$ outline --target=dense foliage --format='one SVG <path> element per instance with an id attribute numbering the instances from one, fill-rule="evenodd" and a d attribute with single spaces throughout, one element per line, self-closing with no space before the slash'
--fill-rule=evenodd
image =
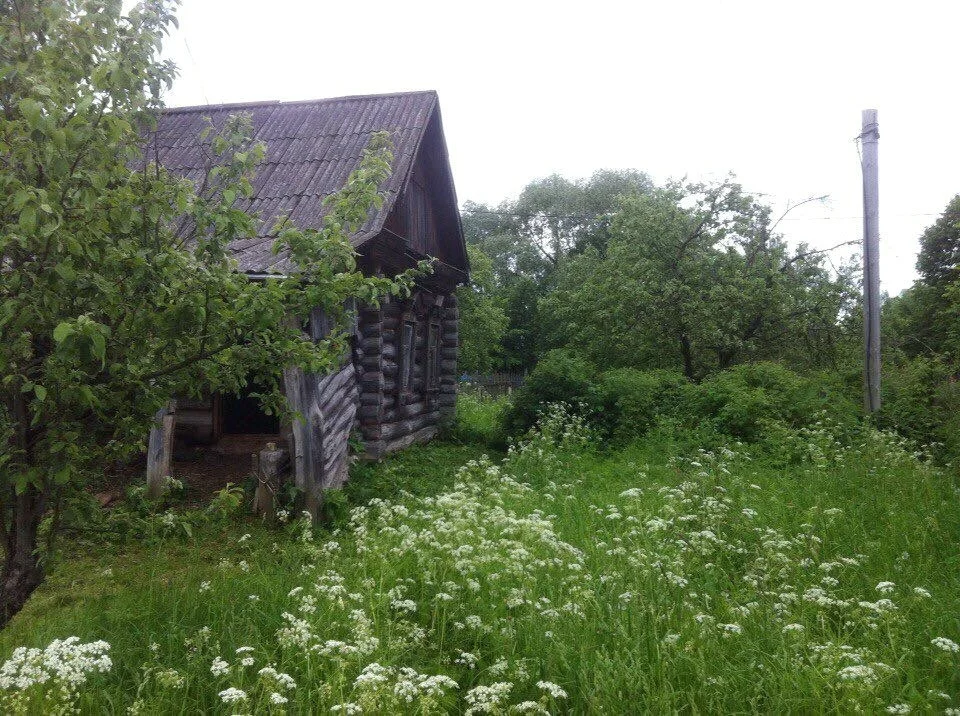
<path id="1" fill-rule="evenodd" d="M 861 422 L 858 404 L 848 399 L 843 386 L 822 376 L 804 377 L 776 363 L 744 364 L 715 374 L 697 384 L 679 373 L 664 370 L 642 371 L 630 367 L 603 371 L 580 355 L 564 350 L 548 351 L 503 413 L 501 439 L 521 435 L 536 423 L 546 405 L 562 402 L 583 417 L 599 436 L 615 445 L 627 445 L 657 429 L 670 429 L 686 432 L 702 445 L 718 445 L 730 440 L 769 445 L 775 450 L 786 434 L 828 423 L 835 430 L 848 433 Z"/>
<path id="2" fill-rule="evenodd" d="M 680 371 L 695 381 L 746 360 L 779 360 L 799 369 L 835 367 L 851 334 L 850 318 L 856 299 L 854 265 L 830 266 L 825 252 L 801 245 L 791 250 L 778 234 L 770 209 L 731 180 L 708 185 L 671 182 L 659 187 L 639 173 L 599 172 L 587 182 L 573 183 L 554 177 L 531 183 L 516 202 L 506 202 L 495 210 L 468 202 L 464 209 L 464 226 L 475 249 L 489 254 L 495 272 L 494 293 L 502 298 L 509 323 L 499 351 L 501 366 L 530 369 L 549 348 L 571 348 L 603 366 Z"/>
<path id="3" fill-rule="evenodd" d="M 932 443 L 935 453 L 947 460 L 960 460 L 960 441 L 957 436 L 960 426 L 960 304 L 960 195 L 949 203 L 940 217 L 921 236 L 917 267 L 920 277 L 913 286 L 885 304 L 882 316 L 883 362 L 883 408 L 880 418 L 881 424 L 895 429 L 922 444 Z"/>
<path id="4" fill-rule="evenodd" d="M 0 20 L 0 388 L 0 522 L 6 559 L 0 589 L 0 624 L 16 611 L 42 577 L 37 552 L 37 530 L 48 509 L 56 516 L 68 491 L 81 487 L 108 462 L 125 458 L 142 446 L 155 412 L 174 395 L 193 396 L 205 390 L 235 391 L 249 380 L 267 388 L 261 398 L 269 410 L 283 408 L 279 370 L 294 365 L 322 372 L 338 360 L 346 344 L 343 330 L 335 330 L 328 339 L 314 344 L 300 327 L 312 308 L 323 307 L 338 324 L 350 299 L 371 301 L 410 282 L 365 277 L 358 269 L 348 235 L 364 222 L 390 167 L 389 139 L 377 136 L 341 194 L 330 197 L 323 227 L 308 232 L 277 224 L 274 250 L 289 255 L 292 275 L 257 283 L 236 272 L 228 246 L 233 239 L 255 235 L 257 219 L 232 206 L 238 196 L 250 194 L 252 177 L 266 149 L 252 140 L 249 117 L 237 116 L 205 132 L 212 151 L 205 177 L 195 185 L 143 160 L 141 147 L 161 105 L 160 93 L 173 79 L 174 67 L 158 58 L 162 38 L 174 19 L 171 2 L 152 0 L 122 16 L 120 0 L 46 0 L 32 3 L 3 3 Z M 188 237 L 173 232 L 180 222 L 193 228 Z"/>
<path id="5" fill-rule="evenodd" d="M 469 374 L 490 372 L 500 359 L 501 345 L 507 326 L 507 317 L 504 310 L 504 298 L 494 292 L 494 279 L 491 259 L 473 246 L 467 246 L 470 263 L 470 282 L 458 289 L 457 294 L 460 317 L 460 338 L 461 356 L 458 368 Z"/>

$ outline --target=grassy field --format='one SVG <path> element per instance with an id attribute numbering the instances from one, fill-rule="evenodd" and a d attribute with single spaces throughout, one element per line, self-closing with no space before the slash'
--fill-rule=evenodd
<path id="1" fill-rule="evenodd" d="M 438 442 L 356 470 L 333 526 L 312 533 L 296 521 L 274 530 L 245 519 L 136 547 L 80 547 L 58 563 L 50 578 L 0 638 L 0 682 L 6 711 L 45 713 L 72 702 L 84 713 L 424 713 L 823 712 L 960 713 L 960 703 L 960 499 L 952 476 L 928 465 L 891 437 L 865 430 L 853 446 L 839 446 L 827 430 L 798 435 L 787 459 L 732 443 L 706 452 L 691 439 L 659 432 L 625 450 L 604 451 L 577 420 L 556 412 L 536 435 L 503 457 L 464 439 L 484 434 L 482 427 L 454 431 L 459 442 Z M 15 653 L 19 645 L 48 651 Z M 78 643 L 50 642 L 76 636 Z"/>

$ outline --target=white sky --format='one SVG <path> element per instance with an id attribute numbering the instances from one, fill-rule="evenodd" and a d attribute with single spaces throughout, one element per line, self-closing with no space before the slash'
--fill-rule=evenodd
<path id="1" fill-rule="evenodd" d="M 276 99 L 292 100 L 421 89 L 438 90 L 459 200 L 495 202 L 517 195 L 529 180 L 557 172 L 576 179 L 601 168 L 637 168 L 660 180 L 671 177 L 718 178 L 733 170 L 747 189 L 764 194 L 777 209 L 812 195 L 830 194 L 829 203 L 800 208 L 781 226 L 789 239 L 824 247 L 861 237 L 860 170 L 853 138 L 860 132 L 860 109 L 878 108 L 880 129 L 881 277 L 883 289 L 895 294 L 913 282 L 917 238 L 959 190 L 960 144 L 949 129 L 957 118 L 957 29 L 960 25 L 960 2 L 779 2 L 683 1 L 665 2 L 465 2 L 240 0 L 183 0 L 179 29 L 168 42 L 168 52 L 182 72 L 167 99 L 170 106 Z"/>

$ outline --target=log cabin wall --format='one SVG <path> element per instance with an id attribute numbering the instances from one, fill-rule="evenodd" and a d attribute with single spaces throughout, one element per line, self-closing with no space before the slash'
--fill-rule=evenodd
<path id="1" fill-rule="evenodd" d="M 289 426 L 295 484 L 311 498 L 318 499 L 324 489 L 340 487 L 346 482 L 350 465 L 349 442 L 351 433 L 356 423 L 359 404 L 359 388 L 354 355 L 344 354 L 340 369 L 327 374 L 307 373 L 298 368 L 284 369 L 284 388 L 291 408 L 303 417 Z M 321 309 L 313 310 L 309 323 L 310 336 L 316 342 L 328 336 L 330 328 L 327 317 Z M 354 327 L 355 340 L 360 329 L 358 325 Z"/>
<path id="2" fill-rule="evenodd" d="M 358 363 L 361 371 L 360 426 L 368 457 L 378 457 L 418 442 L 427 441 L 436 435 L 443 420 L 452 416 L 456 398 L 457 312 L 455 296 L 449 293 L 434 293 L 419 289 L 407 301 L 391 301 L 380 308 L 361 311 L 359 320 Z"/>

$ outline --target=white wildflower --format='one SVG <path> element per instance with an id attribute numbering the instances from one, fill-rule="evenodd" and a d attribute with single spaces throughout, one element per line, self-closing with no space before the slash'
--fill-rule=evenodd
<path id="1" fill-rule="evenodd" d="M 247 700 L 247 696 L 246 692 L 240 689 L 231 686 L 230 688 L 220 691 L 218 695 L 223 703 L 234 703 Z"/>
<path id="2" fill-rule="evenodd" d="M 553 682 L 545 681 L 538 681 L 537 685 L 539 689 L 546 691 L 553 699 L 560 699 L 567 698 L 567 693 L 559 686 Z"/>
<path id="3" fill-rule="evenodd" d="M 937 637 L 931 640 L 932 645 L 943 651 L 953 653 L 960 651 L 960 645 L 950 639 L 943 637 Z"/>

